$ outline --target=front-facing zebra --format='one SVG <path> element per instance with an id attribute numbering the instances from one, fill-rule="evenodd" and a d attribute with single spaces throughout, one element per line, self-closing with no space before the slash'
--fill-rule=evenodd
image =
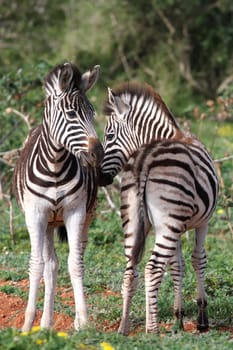
<path id="1" fill-rule="evenodd" d="M 147 233 L 152 225 L 156 233 L 154 248 L 145 269 L 146 307 L 146 332 L 159 333 L 157 314 L 157 299 L 159 287 L 167 265 L 169 264 L 174 285 L 174 311 L 178 327 L 183 328 L 182 280 L 184 269 L 184 261 L 181 254 L 180 237 L 187 230 L 195 228 L 195 244 L 192 255 L 192 263 L 196 273 L 198 290 L 197 299 L 198 310 L 197 329 L 202 330 L 208 328 L 208 319 L 206 310 L 207 302 L 204 287 L 204 271 L 206 263 L 206 256 L 204 243 L 208 228 L 208 223 L 216 204 L 218 189 L 218 182 L 213 162 L 203 145 L 192 136 L 182 132 L 174 118 L 159 96 L 151 87 L 132 84 L 126 84 L 114 92 L 109 89 L 109 96 L 105 108 L 108 119 L 105 130 L 104 145 L 105 156 L 101 167 L 103 175 L 101 177 L 102 185 L 108 184 L 117 173 L 123 169 L 121 185 L 121 215 L 125 238 L 125 253 L 127 264 L 122 285 L 123 305 L 123 312 L 119 332 L 127 335 L 129 331 L 129 312 L 131 300 L 137 285 L 138 278 L 137 265 L 141 258 Z"/>
<path id="2" fill-rule="evenodd" d="M 93 125 L 94 110 L 87 98 L 85 92 L 95 84 L 99 74 L 99 66 L 81 75 L 77 67 L 69 62 L 56 66 L 46 77 L 44 85 L 46 93 L 46 99 L 42 124 L 33 129 L 26 142 L 14 171 L 14 186 L 17 202 L 25 214 L 25 218 L 30 237 L 31 251 L 29 272 L 30 276 L 30 289 L 23 330 L 27 331 L 31 329 L 35 317 L 38 288 L 42 275 L 44 279 L 45 287 L 44 308 L 40 326 L 47 328 L 53 326 L 53 307 L 58 266 L 58 262 L 54 248 L 54 227 L 65 224 L 67 230 L 69 249 L 68 266 L 74 293 L 76 313 L 74 325 L 76 330 L 87 324 L 87 314 L 83 286 L 83 255 L 87 240 L 87 232 L 95 207 L 97 191 L 97 175 L 96 168 L 103 159 L 103 149 Z"/>

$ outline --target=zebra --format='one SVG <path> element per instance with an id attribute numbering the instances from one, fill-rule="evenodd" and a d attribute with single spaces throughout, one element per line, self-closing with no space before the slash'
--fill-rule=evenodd
<path id="1" fill-rule="evenodd" d="M 29 267 L 29 277 L 30 283 L 28 301 L 25 313 L 25 319 L 22 331 L 28 331 L 32 328 L 36 311 L 36 303 L 39 284 L 43 275 L 45 287 L 44 306 L 40 326 L 44 328 L 51 328 L 53 324 L 53 314 L 55 290 L 58 268 L 58 260 L 54 246 L 54 227 L 66 227 L 69 247 L 68 268 L 74 293 L 75 305 L 75 315 L 74 326 L 76 330 L 86 325 L 88 320 L 84 294 L 83 277 L 83 255 L 87 242 L 88 228 L 96 208 L 98 167 L 103 158 L 103 147 L 97 136 L 94 126 L 94 109 L 86 96 L 86 92 L 95 84 L 99 75 L 99 65 L 95 66 L 93 69 L 81 74 L 76 65 L 69 62 L 57 65 L 45 78 L 44 87 L 46 96 L 42 123 L 33 129 L 28 136 L 14 170 L 13 186 L 17 202 L 25 215 L 25 219 L 30 238 L 31 248 Z"/>
<path id="2" fill-rule="evenodd" d="M 127 83 L 114 90 L 108 89 L 108 98 L 104 109 L 108 119 L 105 129 L 103 145 L 105 156 L 100 168 L 102 173 L 100 185 L 104 186 L 110 184 L 115 176 L 122 170 L 121 185 L 121 215 L 124 234 L 124 241 L 126 265 L 122 286 L 123 306 L 122 316 L 118 332 L 128 336 L 129 330 L 129 314 L 131 302 L 138 280 L 137 266 L 141 259 L 148 231 L 153 226 L 155 233 L 155 244 L 150 258 L 145 267 L 146 319 L 146 333 L 159 333 L 157 302 L 158 292 L 166 268 L 169 264 L 174 286 L 174 301 L 175 329 L 184 329 L 183 324 L 184 309 L 182 299 L 182 279 L 184 272 L 184 260 L 181 253 L 181 235 L 189 229 L 195 229 L 195 244 L 192 254 L 192 262 L 197 278 L 197 304 L 198 308 L 197 329 L 201 331 L 208 329 L 207 300 L 204 287 L 204 272 L 207 261 L 204 243 L 208 228 L 208 223 L 216 205 L 218 190 L 218 181 L 213 161 L 203 145 L 193 135 L 183 132 L 174 117 L 160 97 L 151 86 L 145 84 Z"/>

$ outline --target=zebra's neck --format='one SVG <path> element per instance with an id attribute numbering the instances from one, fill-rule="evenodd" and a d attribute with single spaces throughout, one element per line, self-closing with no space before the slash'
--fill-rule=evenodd
<path id="1" fill-rule="evenodd" d="M 135 136 L 135 140 L 137 143 L 137 149 L 144 145 L 152 142 L 158 140 L 176 138 L 178 134 L 182 133 L 180 128 L 178 124 L 173 116 L 168 110 L 163 108 L 159 105 L 154 103 L 149 109 L 147 106 L 147 109 L 143 115 L 143 118 L 136 118 L 133 121 L 133 128 Z"/>
<path id="2" fill-rule="evenodd" d="M 43 170 L 43 174 L 47 174 L 50 176 L 54 175 L 56 177 L 61 173 L 65 166 L 67 166 L 70 161 L 71 163 L 74 156 L 63 147 L 57 145 L 54 141 L 50 136 L 45 125 L 42 125 L 41 133 L 38 139 L 37 150 L 38 148 L 37 157 L 37 162 Z"/>

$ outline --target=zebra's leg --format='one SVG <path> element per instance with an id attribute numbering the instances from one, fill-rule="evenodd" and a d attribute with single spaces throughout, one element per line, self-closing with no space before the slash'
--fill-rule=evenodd
<path id="1" fill-rule="evenodd" d="M 137 267 L 132 265 L 131 260 L 128 260 L 123 280 L 121 294 L 122 292 L 123 304 L 123 308 L 121 320 L 120 325 L 118 331 L 118 333 L 122 334 L 126 336 L 129 334 L 129 314 L 131 302 L 138 283 L 138 276 Z"/>
<path id="2" fill-rule="evenodd" d="M 86 325 L 88 321 L 87 310 L 84 293 L 83 276 L 84 274 L 83 257 L 84 250 L 87 242 L 87 232 L 85 224 L 86 218 L 86 210 L 85 205 L 86 203 L 84 199 L 82 208 L 74 209 L 64 212 L 64 218 L 68 236 L 69 250 L 68 263 L 68 267 L 72 285 L 73 287 L 75 303 L 75 315 L 74 328 L 78 330 Z"/>
<path id="3" fill-rule="evenodd" d="M 182 330 L 184 329 L 183 322 L 184 311 L 182 297 L 182 281 L 184 273 L 185 264 L 184 260 L 182 256 L 181 247 L 181 241 L 179 240 L 177 247 L 176 253 L 175 254 L 171 259 L 169 263 L 171 271 L 171 275 L 173 280 L 174 288 L 174 313 L 176 320 L 175 326 L 173 327 L 173 331 Z"/>
<path id="4" fill-rule="evenodd" d="M 118 332 L 126 336 L 129 334 L 129 314 L 131 302 L 138 283 L 137 261 L 135 261 L 134 256 L 134 249 L 137 244 L 138 239 L 137 235 L 143 235 L 143 232 L 140 232 L 137 221 L 136 217 L 131 217 L 133 212 L 132 207 L 136 202 L 136 198 L 133 199 L 131 196 L 126 196 L 126 198 L 123 196 L 122 200 L 121 211 L 122 220 L 123 224 L 125 241 L 124 240 L 125 250 L 125 255 L 127 262 L 123 280 L 122 287 L 121 291 L 123 300 L 123 307 L 122 316 Z M 131 198 L 131 205 L 126 204 L 125 199 L 127 198 Z M 133 193 L 130 194 L 133 196 Z"/>
<path id="5" fill-rule="evenodd" d="M 177 248 L 177 244 L 176 240 L 171 240 L 171 235 L 170 231 L 166 232 L 166 226 L 164 231 L 162 227 L 155 227 L 156 235 L 155 246 L 153 250 L 152 254 L 145 268 L 145 280 L 146 302 L 146 333 L 159 333 L 158 316 L 158 291 L 163 278 L 166 267 L 170 260 L 174 255 Z M 164 233 L 161 236 L 161 230 Z"/>
<path id="6" fill-rule="evenodd" d="M 125 246 L 126 268 L 124 275 L 122 286 L 123 308 L 122 316 L 118 332 L 124 335 L 128 335 L 129 331 L 129 314 L 131 302 L 138 283 L 138 278 L 137 265 L 141 258 L 145 242 L 145 239 L 149 229 L 150 225 L 144 206 L 142 199 L 138 195 L 137 186 L 136 188 L 137 182 L 130 170 L 124 174 L 122 178 L 121 203 L 121 212 L 122 224 L 124 231 L 124 235 L 125 239 L 124 244 Z"/>
<path id="7" fill-rule="evenodd" d="M 198 313 L 197 322 L 197 330 L 203 331 L 208 329 L 209 325 L 208 320 L 207 309 L 206 311 L 207 304 L 207 300 L 204 287 L 204 273 L 206 265 L 207 260 L 206 253 L 204 245 L 206 235 L 208 231 L 208 223 L 203 226 L 195 229 L 195 245 L 194 249 L 192 253 L 192 264 L 194 269 L 196 273 L 197 281 L 197 287 L 198 291 L 197 298 Z"/>
<path id="8" fill-rule="evenodd" d="M 26 224 L 29 232 L 31 247 L 31 252 L 29 266 L 29 279 L 30 283 L 28 301 L 25 313 L 25 319 L 24 324 L 22 328 L 23 331 L 29 331 L 32 327 L 34 320 L 36 312 L 36 303 L 38 291 L 40 280 L 43 274 L 44 268 L 43 251 L 43 247 L 44 237 L 46 229 L 47 223 L 47 214 L 36 209 L 30 208 L 30 210 L 26 210 L 25 213 Z"/>
<path id="9" fill-rule="evenodd" d="M 137 287 L 138 282 L 138 278 L 137 263 L 140 261 L 144 246 L 144 240 L 151 226 L 145 214 L 144 219 L 144 223 L 141 227 L 141 221 L 139 225 L 137 218 L 135 216 L 130 220 L 126 219 L 127 224 L 123 225 L 125 233 L 125 255 L 127 262 L 123 280 L 121 293 L 123 298 L 123 307 L 122 316 L 118 332 L 124 335 L 128 335 L 130 327 L 129 319 L 129 315 L 131 303 L 132 299 Z M 134 254 L 136 245 L 139 248 L 138 253 L 139 255 L 135 262 Z M 136 202 L 132 200 L 132 196 L 128 196 L 130 197 L 132 204 Z M 137 236 L 144 236 L 143 240 Z M 123 223 L 124 223 L 124 215 L 123 217 Z"/>
<path id="10" fill-rule="evenodd" d="M 54 247 L 54 228 L 48 226 L 44 240 L 43 254 L 44 264 L 45 264 L 44 269 L 45 296 L 44 297 L 44 307 L 43 314 L 41 320 L 41 328 L 49 328 L 53 326 L 54 299 L 55 295 L 55 290 L 57 279 L 58 261 Z"/>

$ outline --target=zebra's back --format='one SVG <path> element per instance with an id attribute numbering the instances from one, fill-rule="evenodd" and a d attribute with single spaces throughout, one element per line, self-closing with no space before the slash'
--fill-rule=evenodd
<path id="1" fill-rule="evenodd" d="M 165 223 L 174 229 L 178 233 L 182 233 L 189 229 L 200 226 L 210 218 L 216 205 L 218 189 L 218 181 L 213 161 L 202 144 L 195 140 L 192 142 L 187 138 L 187 142 L 170 140 L 152 143 L 143 147 L 131 156 L 124 170 L 122 181 L 122 199 L 126 197 L 125 193 L 129 190 L 130 186 L 136 184 L 139 202 L 143 203 L 151 223 L 155 222 L 157 214 L 160 220 L 164 218 Z M 143 204 L 138 204 L 139 211 Z"/>

